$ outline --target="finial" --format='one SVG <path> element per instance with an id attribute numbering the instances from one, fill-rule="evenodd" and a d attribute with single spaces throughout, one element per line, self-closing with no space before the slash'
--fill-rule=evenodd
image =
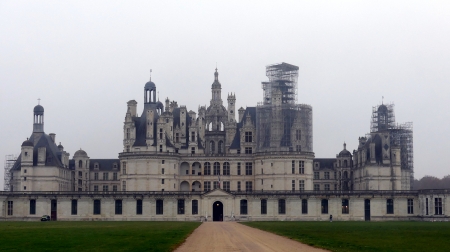
<path id="1" fill-rule="evenodd" d="M 346 145 L 345 140 L 343 146 L 344 146 L 344 150 L 346 150 Z"/>
<path id="2" fill-rule="evenodd" d="M 384 96 L 382 96 L 382 106 L 384 102 Z"/>
<path id="3" fill-rule="evenodd" d="M 149 80 L 151 83 L 151 79 L 152 69 L 150 69 L 150 80 Z"/>
<path id="4" fill-rule="evenodd" d="M 40 105 L 40 100 L 42 99 L 38 98 L 38 105 Z"/>

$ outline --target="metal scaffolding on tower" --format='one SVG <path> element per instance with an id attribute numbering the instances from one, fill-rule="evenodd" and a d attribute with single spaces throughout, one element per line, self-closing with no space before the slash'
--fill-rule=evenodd
<path id="1" fill-rule="evenodd" d="M 11 172 L 11 169 L 14 165 L 18 157 L 12 154 L 11 155 L 7 155 L 5 156 L 4 173 L 4 191 L 10 191 Z"/>

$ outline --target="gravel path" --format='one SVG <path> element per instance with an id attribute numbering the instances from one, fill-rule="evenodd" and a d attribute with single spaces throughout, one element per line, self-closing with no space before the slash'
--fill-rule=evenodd
<path id="1" fill-rule="evenodd" d="M 199 252 L 203 251 L 207 252 L 218 251 L 250 251 L 254 252 L 275 251 L 284 251 L 288 252 L 299 251 L 325 251 L 327 250 L 318 249 L 287 238 L 276 235 L 268 232 L 253 228 L 234 222 L 206 222 L 201 225 L 187 238 L 186 242 L 179 247 L 175 252 L 189 252 L 194 251 Z"/>

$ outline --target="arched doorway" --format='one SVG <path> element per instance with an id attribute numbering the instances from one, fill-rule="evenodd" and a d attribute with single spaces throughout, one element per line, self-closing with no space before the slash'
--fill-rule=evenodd
<path id="1" fill-rule="evenodd" d="M 223 204 L 219 201 L 215 201 L 213 205 L 213 221 L 223 221 Z"/>

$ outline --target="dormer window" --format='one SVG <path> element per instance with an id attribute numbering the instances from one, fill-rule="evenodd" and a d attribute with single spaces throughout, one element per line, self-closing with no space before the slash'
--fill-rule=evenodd
<path id="1" fill-rule="evenodd" d="M 117 163 L 113 163 L 113 169 L 117 169 L 118 167 Z"/>
<path id="2" fill-rule="evenodd" d="M 98 163 L 94 163 L 94 169 L 99 169 L 99 164 Z"/>

